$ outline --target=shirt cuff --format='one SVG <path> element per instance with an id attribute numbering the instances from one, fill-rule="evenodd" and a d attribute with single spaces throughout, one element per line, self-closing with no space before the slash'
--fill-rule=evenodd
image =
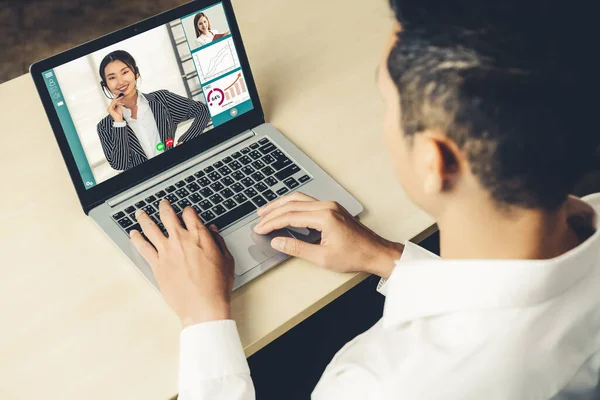
<path id="1" fill-rule="evenodd" d="M 251 374 L 248 365 L 238 333 L 235 321 L 231 320 L 223 320 L 201 323 L 187 327 L 180 333 L 180 391 L 190 386 L 197 386 L 198 381 L 217 379 L 230 375 Z"/>
<path id="2" fill-rule="evenodd" d="M 423 248 L 418 245 L 408 241 L 405 244 L 401 257 L 397 260 L 395 262 L 396 265 L 392 273 L 388 279 L 381 278 L 379 282 L 376 290 L 385 296 L 387 296 L 387 282 L 392 276 L 394 272 L 399 265 L 403 261 L 415 260 L 432 259 L 438 259 L 439 257 L 435 254 Z"/>
<path id="3" fill-rule="evenodd" d="M 126 127 L 127 125 L 125 121 L 118 122 L 114 121 L 113 121 L 113 127 L 118 128 Z"/>

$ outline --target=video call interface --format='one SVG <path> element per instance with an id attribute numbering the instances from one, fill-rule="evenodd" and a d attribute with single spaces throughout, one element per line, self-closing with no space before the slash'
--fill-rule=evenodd
<path id="1" fill-rule="evenodd" d="M 188 142 L 252 109 L 252 104 L 222 3 L 218 3 L 211 6 L 78 59 L 44 72 L 44 79 L 86 189 L 91 188 L 121 173 Z"/>

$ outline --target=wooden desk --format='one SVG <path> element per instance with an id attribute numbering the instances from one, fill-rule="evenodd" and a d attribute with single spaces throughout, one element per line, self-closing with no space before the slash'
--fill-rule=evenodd
<path id="1" fill-rule="evenodd" d="M 0 86 L 0 119 L 2 123 L 2 193 L 0 205 L 0 399 L 126 399 L 165 400 L 177 392 L 179 321 L 148 283 L 82 212 L 30 77 L 23 76 Z M 406 240 L 432 231 L 433 220 L 408 202 L 394 177 L 382 137 L 382 102 L 375 83 L 375 71 L 393 20 L 385 0 L 352 5 L 344 0 L 298 2 L 290 0 L 266 2 L 237 0 L 234 5 L 268 121 L 277 127 L 360 200 L 366 209 L 361 219 L 379 234 L 394 240 Z M 359 282 L 365 276 L 335 274 L 295 258 L 276 268 L 234 293 L 233 308 L 247 356 L 252 354 Z"/>

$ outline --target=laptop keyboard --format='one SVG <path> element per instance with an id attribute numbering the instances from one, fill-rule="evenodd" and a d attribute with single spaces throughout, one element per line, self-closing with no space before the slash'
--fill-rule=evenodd
<path id="1" fill-rule="evenodd" d="M 166 236 L 167 232 L 159 217 L 158 205 L 162 199 L 168 199 L 180 219 L 184 207 L 192 206 L 206 226 L 214 224 L 221 230 L 254 212 L 261 206 L 296 189 L 312 179 L 307 173 L 266 137 L 255 142 L 173 184 L 167 186 L 144 199 L 125 206 L 111 217 L 127 234 L 132 230 L 142 231 L 135 217 L 136 210 L 141 209 L 149 215 Z"/>

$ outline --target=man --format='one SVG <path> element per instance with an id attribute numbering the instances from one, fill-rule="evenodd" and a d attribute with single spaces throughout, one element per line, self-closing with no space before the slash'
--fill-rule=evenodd
<path id="1" fill-rule="evenodd" d="M 401 8 L 391 1 L 398 20 L 379 70 L 378 83 L 385 102 L 385 137 L 398 177 L 408 196 L 436 219 L 440 230 L 441 259 L 410 243 L 396 244 L 377 236 L 337 204 L 314 199 L 300 193 L 280 198 L 258 210 L 261 220 L 254 230 L 261 235 L 286 226 L 309 227 L 322 231 L 321 244 L 308 244 L 287 238 L 273 239 L 273 248 L 341 272 L 365 271 L 387 278 L 384 317 L 369 330 L 348 344 L 334 357 L 314 391 L 312 399 L 535 399 L 600 398 L 598 375 L 600 362 L 600 233 L 597 229 L 600 193 L 581 200 L 567 195 L 584 171 L 598 143 L 597 134 L 587 127 L 578 98 L 572 66 L 562 57 L 574 50 L 566 31 L 545 29 L 545 42 L 537 32 L 554 24 L 562 11 L 540 3 L 528 8 L 508 2 L 474 2 L 465 17 L 464 1 L 436 13 L 423 1 Z M 230 320 L 229 300 L 233 281 L 233 259 L 215 228 L 206 229 L 191 208 L 183 212 L 186 229 L 181 227 L 168 203 L 160 203 L 161 217 L 170 234 L 168 240 L 143 212 L 137 217 L 152 246 L 137 231 L 131 234 L 135 245 L 152 266 L 166 301 L 182 319 L 180 378 L 180 399 L 255 399 L 255 393 L 234 321 Z M 541 26 L 529 26 L 534 15 L 543 16 Z"/>

